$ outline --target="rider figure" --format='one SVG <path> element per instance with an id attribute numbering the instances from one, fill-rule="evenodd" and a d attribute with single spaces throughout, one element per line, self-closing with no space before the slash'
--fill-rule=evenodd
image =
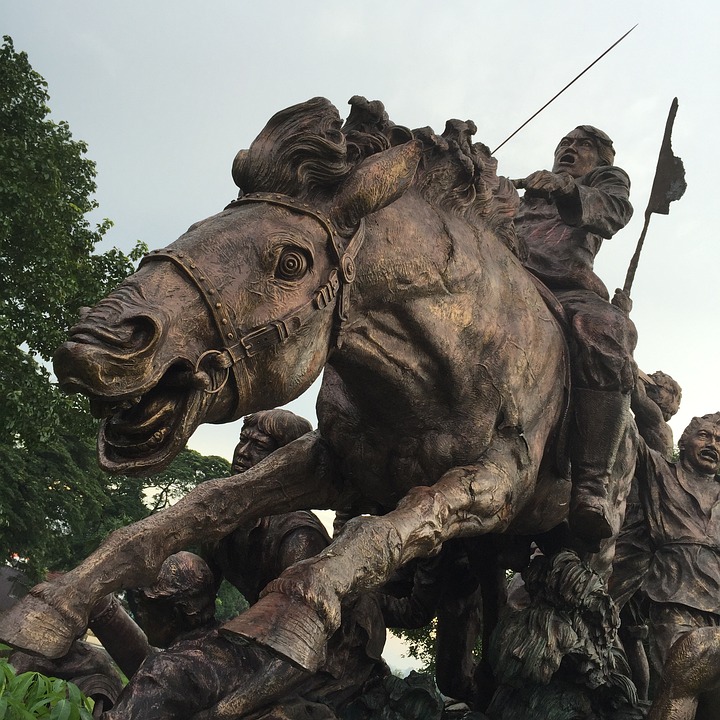
<path id="1" fill-rule="evenodd" d="M 526 192 L 515 220 L 516 232 L 528 249 L 527 267 L 555 293 L 567 316 L 572 368 L 574 419 L 571 435 L 572 490 L 569 520 L 572 531 L 590 549 L 596 549 L 600 541 L 611 536 L 614 530 L 607 494 L 609 481 L 626 423 L 637 371 L 632 355 L 637 339 L 635 327 L 625 312 L 610 302 L 607 288 L 593 270 L 594 259 L 602 244 L 628 223 L 633 212 L 629 199 L 630 182 L 626 172 L 612 164 L 615 154 L 611 140 L 605 133 L 588 124 L 574 129 L 561 140 L 555 152 L 553 169 L 534 172 L 522 182 Z"/>

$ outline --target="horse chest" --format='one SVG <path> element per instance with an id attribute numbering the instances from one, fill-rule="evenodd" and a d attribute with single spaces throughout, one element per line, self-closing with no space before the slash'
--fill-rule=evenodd
<path id="1" fill-rule="evenodd" d="M 394 508 L 399 500 L 414 486 L 434 484 L 448 469 L 467 463 L 467 444 L 454 434 L 430 430 L 413 435 L 401 435 L 374 430 L 338 437 L 333 445 L 339 458 L 344 480 L 363 496 L 386 509 Z"/>

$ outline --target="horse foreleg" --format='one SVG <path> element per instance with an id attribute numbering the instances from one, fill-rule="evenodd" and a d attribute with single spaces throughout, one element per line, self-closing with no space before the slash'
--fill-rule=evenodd
<path id="1" fill-rule="evenodd" d="M 533 484 L 536 469 L 530 458 L 524 438 L 517 435 L 512 438 L 499 439 L 476 465 L 454 468 L 441 477 L 435 485 L 417 487 L 410 491 L 395 510 L 384 516 L 362 517 L 350 521 L 332 544 L 321 553 L 290 568 L 268 586 L 260 601 L 225 626 L 227 635 L 237 635 L 269 646 L 304 669 L 315 671 L 323 661 L 326 641 L 340 625 L 340 604 L 343 597 L 381 586 L 398 567 L 415 558 L 430 555 L 450 538 L 488 533 L 506 529 L 513 516 L 513 488 Z"/>
<path id="2" fill-rule="evenodd" d="M 316 433 L 310 433 L 274 453 L 255 467 L 239 475 L 203 483 L 170 508 L 114 532 L 81 564 L 52 583 L 42 583 L 3 616 L 0 636 L 4 642 L 16 647 L 53 658 L 64 655 L 74 639 L 86 630 L 90 609 L 106 594 L 128 588 L 149 585 L 155 580 L 164 558 L 197 542 L 219 540 L 244 522 L 267 515 L 307 508 L 329 508 L 336 493 L 327 449 Z"/>

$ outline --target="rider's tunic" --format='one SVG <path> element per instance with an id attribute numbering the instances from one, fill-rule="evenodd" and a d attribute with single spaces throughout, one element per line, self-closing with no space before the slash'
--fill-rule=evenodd
<path id="1" fill-rule="evenodd" d="M 594 271 L 594 260 L 604 239 L 608 239 L 629 222 L 632 212 L 629 196 L 630 181 L 626 173 L 618 167 L 602 166 L 575 180 L 580 200 L 554 203 L 540 197 L 524 197 L 515 220 L 516 233 L 527 247 L 528 255 L 525 265 L 556 294 L 569 318 L 571 351 L 574 357 L 573 371 L 576 387 L 630 393 L 635 384 L 636 370 L 632 357 L 637 338 L 635 327 L 626 315 L 610 303 L 607 288 Z"/>

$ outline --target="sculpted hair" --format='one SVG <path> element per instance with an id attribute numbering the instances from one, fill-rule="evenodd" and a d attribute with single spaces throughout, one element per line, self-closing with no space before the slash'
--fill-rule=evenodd
<path id="1" fill-rule="evenodd" d="M 334 187 L 352 170 L 353 163 L 348 160 L 345 137 L 340 129 L 342 123 L 336 108 L 325 98 L 313 98 L 312 100 L 289 107 L 275 114 L 248 149 L 239 151 L 233 163 L 232 176 L 242 193 L 259 192 L 276 192 L 298 197 L 309 197 L 319 190 Z"/>
<path id="2" fill-rule="evenodd" d="M 655 381 L 656 386 L 649 385 L 647 388 L 648 397 L 656 403 L 661 410 L 666 421 L 670 419 L 678 411 L 682 396 L 682 391 L 681 387 L 677 381 L 669 375 L 661 371 L 656 371 L 648 376 Z M 660 391 L 664 389 L 669 394 L 669 398 L 663 396 Z"/>
<path id="3" fill-rule="evenodd" d="M 688 438 L 704 423 L 710 423 L 717 426 L 720 426 L 720 412 L 715 412 L 717 413 L 708 414 L 698 417 L 693 417 L 693 418 L 683 432 L 678 442 L 681 452 Z"/>
<path id="4" fill-rule="evenodd" d="M 582 131 L 593 139 L 597 149 L 601 165 L 613 165 L 615 156 L 615 152 L 612 139 L 603 131 L 591 125 L 581 125 L 574 128 Z"/>
<path id="5" fill-rule="evenodd" d="M 215 596 L 216 586 L 213 574 L 206 562 L 196 554 L 185 551 L 181 551 L 168 557 L 163 563 L 157 579 L 152 586 L 131 591 L 132 600 L 136 604 L 152 607 L 154 601 L 162 600 L 173 602 L 177 612 L 184 616 L 184 622 L 194 627 L 210 622 L 215 614 Z"/>
<path id="6" fill-rule="evenodd" d="M 313 430 L 312 425 L 305 419 L 289 411 L 281 409 L 274 409 L 255 413 L 246 417 L 244 421 L 243 427 L 257 427 L 261 432 L 275 439 L 279 447 L 286 445 Z"/>

